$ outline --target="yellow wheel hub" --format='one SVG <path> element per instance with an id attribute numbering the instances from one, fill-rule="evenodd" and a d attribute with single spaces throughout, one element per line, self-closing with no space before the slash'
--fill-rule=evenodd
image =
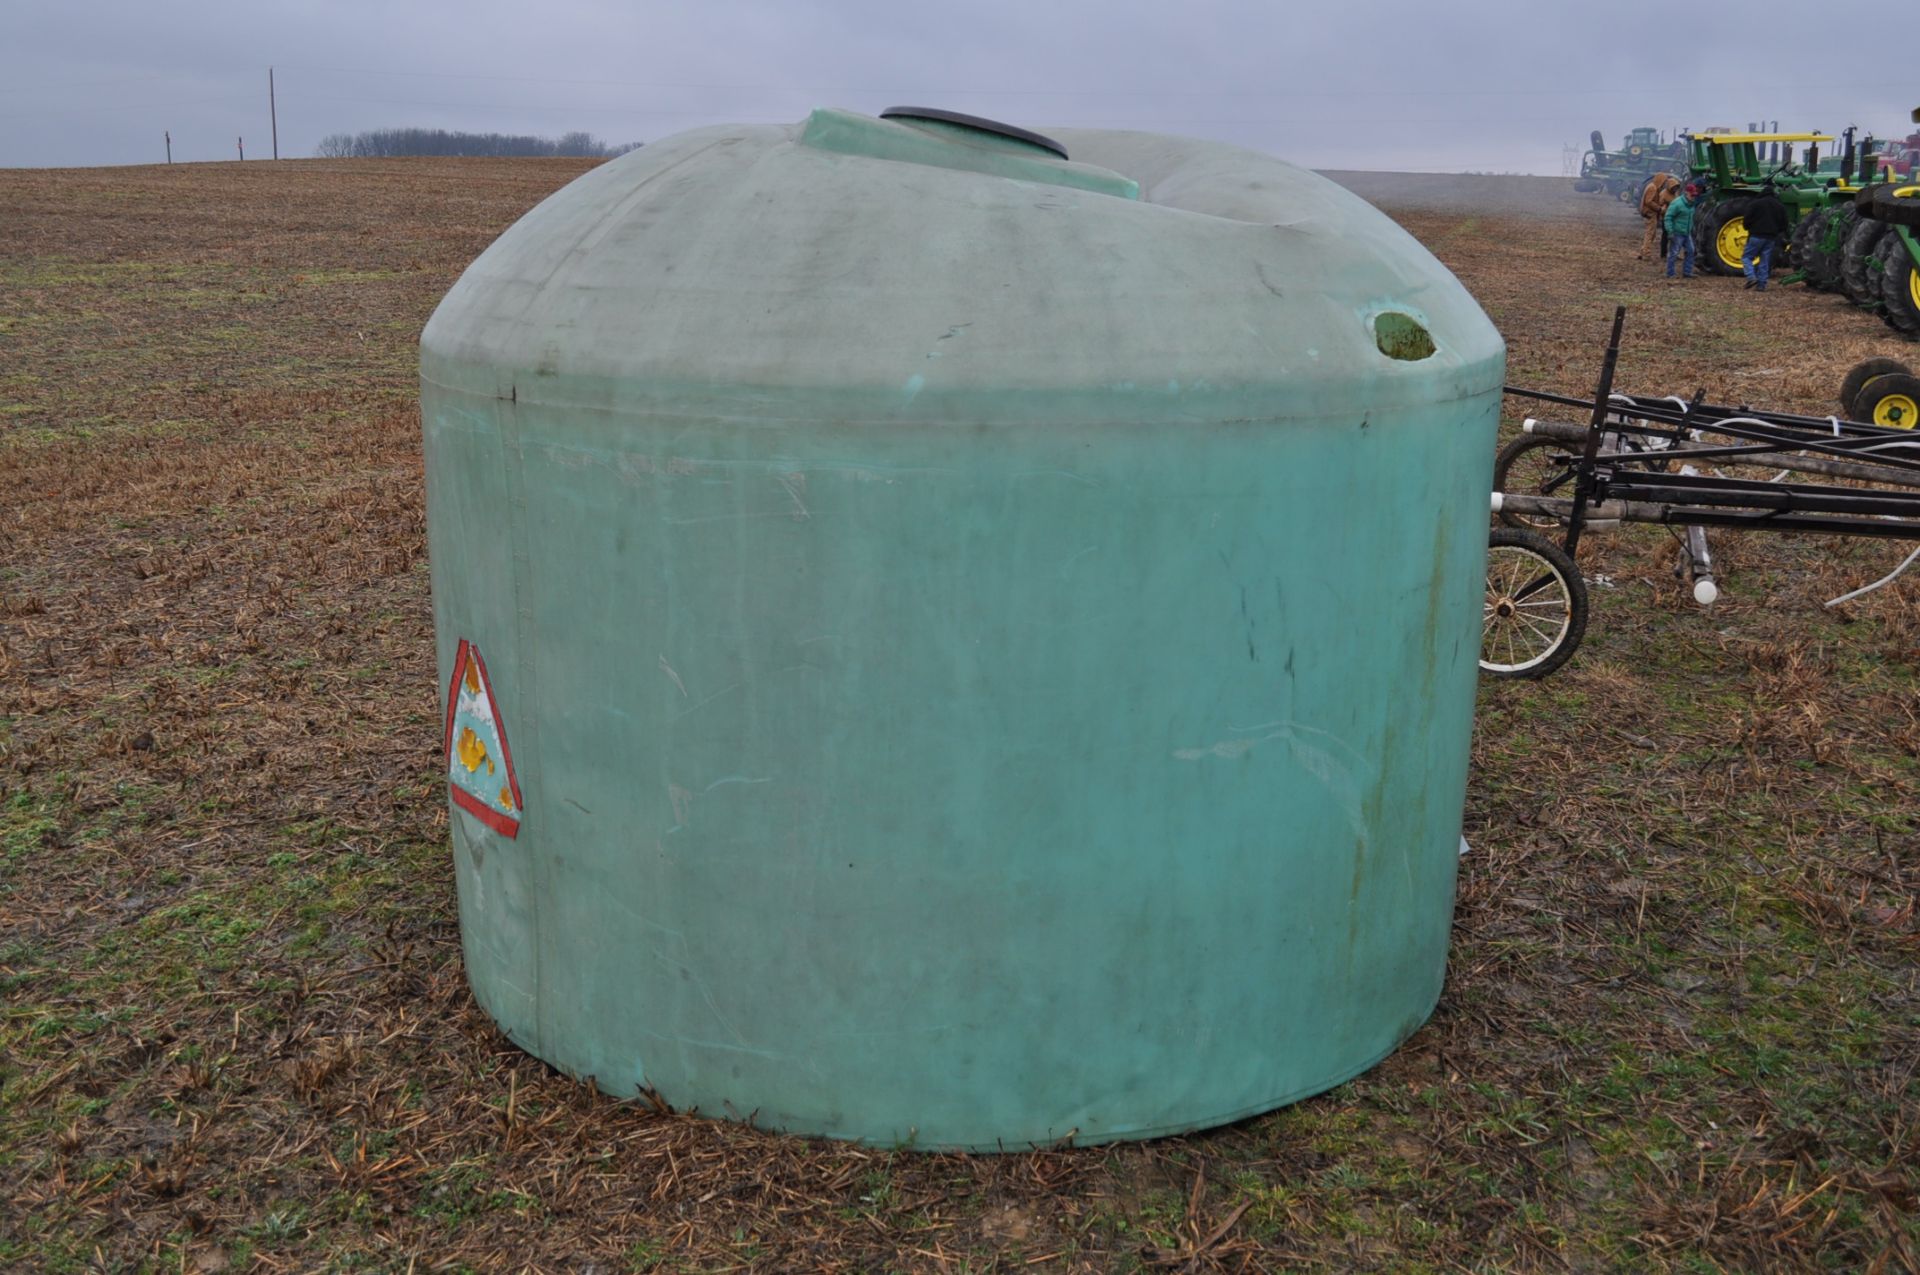
<path id="1" fill-rule="evenodd" d="M 1920 400 L 1904 394 L 1891 394 L 1879 400 L 1873 407 L 1873 423 L 1877 425 L 1910 429 L 1920 424 Z"/>
<path id="2" fill-rule="evenodd" d="M 1721 260 L 1731 269 L 1740 269 L 1742 265 L 1742 256 L 1749 234 L 1743 216 L 1728 218 L 1718 229 L 1715 240 L 1715 248 Z"/>
<path id="3" fill-rule="evenodd" d="M 1909 290 L 1911 299 L 1916 311 L 1920 311 L 1920 267 L 1914 267 L 1909 270 Z"/>

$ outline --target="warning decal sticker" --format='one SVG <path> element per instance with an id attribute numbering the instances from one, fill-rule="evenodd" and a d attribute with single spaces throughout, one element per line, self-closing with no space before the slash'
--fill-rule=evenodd
<path id="1" fill-rule="evenodd" d="M 448 779 L 452 801 L 490 828 L 509 838 L 516 837 L 521 823 L 522 802 L 507 743 L 507 738 L 479 648 L 462 638 L 457 651 L 447 703 L 446 750 Z"/>

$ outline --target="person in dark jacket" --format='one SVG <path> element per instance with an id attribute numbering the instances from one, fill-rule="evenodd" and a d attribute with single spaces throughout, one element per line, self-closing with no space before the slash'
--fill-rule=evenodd
<path id="1" fill-rule="evenodd" d="M 1768 183 L 1743 214 L 1748 236 L 1742 252 L 1742 265 L 1746 280 L 1745 287 L 1762 291 L 1767 287 L 1772 255 L 1788 228 L 1789 219 L 1786 207 L 1778 197 L 1772 184 Z"/>

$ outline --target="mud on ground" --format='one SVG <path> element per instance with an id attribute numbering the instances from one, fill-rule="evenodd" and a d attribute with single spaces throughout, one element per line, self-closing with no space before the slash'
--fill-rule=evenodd
<path id="1" fill-rule="evenodd" d="M 1483 686 L 1452 965 L 1434 1020 L 1375 1071 L 1314 1100 L 1210 1134 L 1109 1149 L 936 1157 L 804 1142 L 602 1099 L 504 1043 L 463 986 L 447 843 L 423 538 L 414 341 L 435 300 L 492 236 L 582 167 L 569 161 L 342 161 L 0 174 L 0 1265 L 10 1269 L 341 1270 L 1907 1270 L 1920 1269 L 1916 812 L 1920 812 L 1920 580 L 1830 612 L 1820 602 L 1882 574 L 1897 554 L 1861 541 L 1719 538 L 1726 599 L 1706 614 L 1676 585 L 1667 533 L 1642 528 L 1589 537 L 1580 557 L 1597 584 L 1587 648 L 1550 682 Z M 1880 323 L 1827 297 L 1711 279 L 1670 285 L 1634 258 L 1638 219 L 1598 198 L 1562 210 L 1448 181 L 1440 190 L 1394 181 L 1370 191 L 1472 287 L 1508 338 L 1515 381 L 1586 391 L 1614 304 L 1631 307 L 1621 386 L 1822 412 L 1851 362 L 1892 348 Z"/>

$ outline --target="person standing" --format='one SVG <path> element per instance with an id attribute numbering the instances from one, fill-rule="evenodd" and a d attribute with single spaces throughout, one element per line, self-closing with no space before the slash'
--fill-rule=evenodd
<path id="1" fill-rule="evenodd" d="M 1665 257 L 1669 238 L 1663 226 L 1663 219 L 1667 208 L 1681 191 L 1681 183 L 1673 173 L 1660 172 L 1652 175 L 1642 189 L 1639 210 L 1646 224 L 1640 249 L 1636 259 L 1645 261 L 1651 254 L 1657 234 L 1660 239 L 1660 256 Z"/>
<path id="2" fill-rule="evenodd" d="M 1681 194 L 1670 203 L 1663 217 L 1663 224 L 1670 237 L 1666 260 L 1666 277 L 1673 277 L 1677 257 L 1684 253 L 1683 276 L 1692 277 L 1695 252 L 1692 233 L 1696 201 L 1700 193 L 1700 187 L 1694 183 L 1688 183 Z"/>
<path id="3" fill-rule="evenodd" d="M 1771 258 L 1781 238 L 1788 229 L 1789 217 L 1785 204 L 1779 199 L 1773 183 L 1763 185 L 1762 193 L 1750 203 L 1744 215 L 1748 237 L 1742 252 L 1742 264 L 1746 288 L 1765 291 L 1769 277 Z"/>

